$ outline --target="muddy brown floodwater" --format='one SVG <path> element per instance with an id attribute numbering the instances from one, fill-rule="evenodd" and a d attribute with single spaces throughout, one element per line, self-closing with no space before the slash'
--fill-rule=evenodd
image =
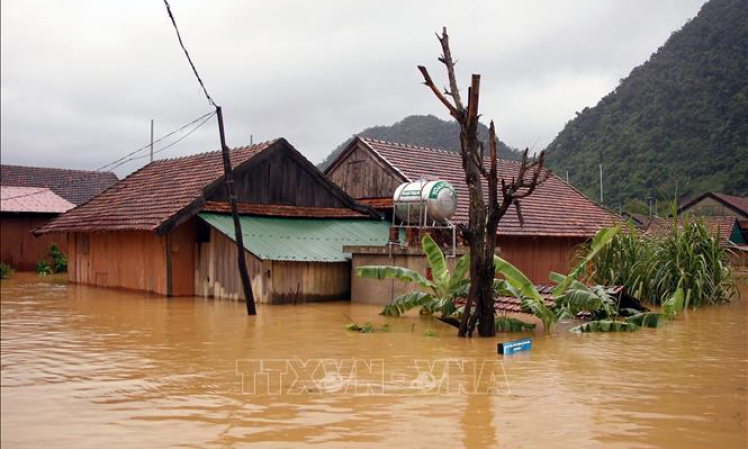
<path id="1" fill-rule="evenodd" d="M 345 314 L 360 322 L 384 323 L 375 307 L 340 302 L 291 306 L 260 306 L 258 317 L 246 317 L 243 303 L 192 298 L 169 299 L 67 284 L 63 281 L 16 273 L 14 279 L 1 282 L 1 442 L 3 448 L 259 447 L 390 448 L 398 447 L 689 448 L 747 448 L 748 392 L 748 300 L 691 312 L 659 329 L 627 334 L 578 335 L 560 331 L 551 337 L 535 334 L 531 352 L 504 358 L 495 354 L 497 339 L 457 339 L 453 329 L 422 316 L 388 319 L 390 332 L 361 334 L 344 331 Z M 437 371 L 435 366 L 446 359 L 487 361 L 491 377 L 470 384 L 471 369 Z M 312 361 L 324 359 L 340 367 L 366 361 L 367 371 L 313 371 Z M 458 389 L 435 386 L 433 373 L 443 373 L 457 381 Z M 459 390 L 464 385 L 490 385 L 483 395 L 480 388 Z M 417 363 L 431 363 L 432 371 L 416 369 Z"/>

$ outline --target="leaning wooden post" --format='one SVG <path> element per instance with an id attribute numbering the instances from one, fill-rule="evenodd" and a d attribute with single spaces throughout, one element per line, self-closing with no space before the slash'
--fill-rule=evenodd
<path id="1" fill-rule="evenodd" d="M 238 267 L 244 294 L 248 315 L 256 315 L 256 308 L 247 269 L 244 253 L 243 236 L 239 217 L 234 188 L 234 181 L 230 158 L 230 154 L 229 149 L 226 144 L 222 111 L 221 106 L 216 106 L 224 168 L 226 192 L 230 206 L 234 224 L 235 234 L 235 239 L 238 255 Z"/>

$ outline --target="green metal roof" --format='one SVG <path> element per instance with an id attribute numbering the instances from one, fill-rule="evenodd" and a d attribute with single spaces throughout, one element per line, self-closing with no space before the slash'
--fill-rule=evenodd
<path id="1" fill-rule="evenodd" d="M 240 216 L 245 249 L 263 260 L 326 262 L 343 262 L 350 259 L 350 255 L 342 252 L 343 245 L 384 246 L 388 239 L 389 222 L 360 219 L 327 219 L 250 216 Z M 200 213 L 199 217 L 211 226 L 231 239 L 235 239 L 233 221 L 230 215 L 207 213 Z"/>

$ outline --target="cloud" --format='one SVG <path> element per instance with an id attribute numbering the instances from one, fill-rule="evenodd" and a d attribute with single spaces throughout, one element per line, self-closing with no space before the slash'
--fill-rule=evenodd
<path id="1" fill-rule="evenodd" d="M 213 97 L 224 107 L 229 145 L 236 146 L 283 135 L 315 163 L 353 133 L 372 125 L 389 124 L 411 114 L 447 115 L 421 84 L 415 65 L 427 64 L 436 80 L 444 78 L 436 57 L 440 51 L 433 33 L 447 24 L 463 85 L 473 72 L 482 73 L 482 110 L 484 117 L 496 119 L 502 140 L 513 146 L 544 148 L 577 111 L 594 104 L 698 11 L 704 0 L 628 1 L 622 0 L 449 2 L 331 1 L 218 2 L 178 1 L 172 7 L 187 45 Z M 90 1 L 53 2 L 8 0 L 1 3 L 1 149 L 3 163 L 95 169 L 148 142 L 150 118 L 155 118 L 157 137 L 210 110 L 180 50 L 161 1 L 106 2 Z M 163 154 L 165 158 L 218 148 L 214 121 Z M 140 167 L 142 160 L 121 168 L 120 175 Z"/>

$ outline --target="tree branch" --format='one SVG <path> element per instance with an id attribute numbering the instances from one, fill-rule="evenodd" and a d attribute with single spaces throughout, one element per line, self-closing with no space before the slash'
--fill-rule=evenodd
<path id="1" fill-rule="evenodd" d="M 449 38 L 446 27 L 443 27 L 442 34 L 440 37 L 437 33 L 437 38 L 441 44 L 442 50 L 442 56 L 438 59 L 446 66 L 450 85 L 450 90 L 448 94 L 454 99 L 455 106 L 459 110 L 464 109 L 461 99 L 458 86 L 456 81 L 455 68 L 455 62 L 453 61 L 449 45 Z"/>
<path id="2" fill-rule="evenodd" d="M 451 104 L 447 98 L 443 95 L 433 82 L 427 70 L 424 66 L 419 65 L 418 68 L 422 74 L 424 78 L 424 84 L 428 86 L 432 91 L 440 102 L 449 110 L 451 116 L 459 122 L 463 120 L 462 114 L 460 112 L 455 106 Z"/>

